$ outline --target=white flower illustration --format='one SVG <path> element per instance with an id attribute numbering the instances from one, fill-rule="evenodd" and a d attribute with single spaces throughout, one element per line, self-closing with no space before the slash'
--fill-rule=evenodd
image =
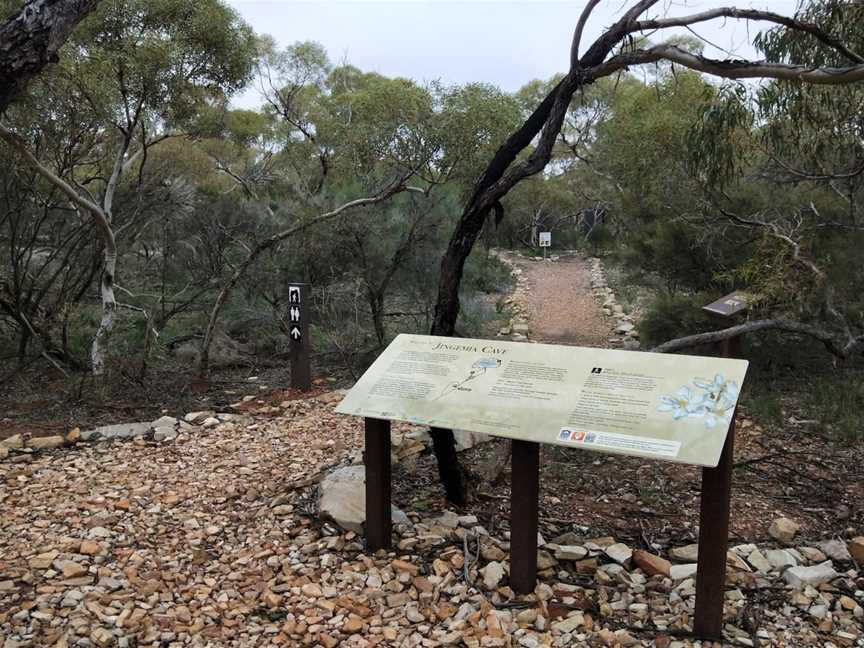
<path id="1" fill-rule="evenodd" d="M 661 412 L 671 412 L 674 421 L 689 417 L 703 417 L 706 428 L 712 429 L 722 424 L 726 425 L 730 422 L 739 391 L 737 383 L 733 381 L 727 381 L 719 372 L 712 380 L 701 378 L 695 378 L 692 383 L 702 392 L 697 394 L 688 386 L 683 386 L 673 395 L 661 395 L 657 410 Z"/>
<path id="2" fill-rule="evenodd" d="M 657 411 L 664 412 L 672 412 L 673 419 L 677 420 L 689 416 L 695 415 L 696 410 L 693 408 L 699 404 L 694 401 L 694 396 L 692 390 L 687 386 L 683 386 L 672 396 L 664 395 L 659 398 L 661 402 L 657 407 Z"/>

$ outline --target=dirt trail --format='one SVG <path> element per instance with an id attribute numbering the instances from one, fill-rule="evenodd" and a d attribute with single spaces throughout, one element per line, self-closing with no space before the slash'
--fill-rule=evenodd
<path id="1" fill-rule="evenodd" d="M 606 347 L 612 334 L 612 320 L 604 315 L 600 306 L 592 295 L 588 262 L 579 256 L 562 256 L 554 262 L 535 261 L 509 254 L 511 261 L 521 268 L 528 283 L 527 293 L 531 339 L 537 342 L 583 346 Z"/>

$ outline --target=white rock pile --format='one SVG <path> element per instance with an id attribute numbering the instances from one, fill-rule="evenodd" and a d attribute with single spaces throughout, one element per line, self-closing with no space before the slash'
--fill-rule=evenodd
<path id="1" fill-rule="evenodd" d="M 618 302 L 613 291 L 608 284 L 601 260 L 596 257 L 590 258 L 590 279 L 593 297 L 601 304 L 603 314 L 615 320 L 614 337 L 609 339 L 609 346 L 637 351 L 640 347 L 638 335 L 633 317 L 625 312 L 623 307 Z"/>

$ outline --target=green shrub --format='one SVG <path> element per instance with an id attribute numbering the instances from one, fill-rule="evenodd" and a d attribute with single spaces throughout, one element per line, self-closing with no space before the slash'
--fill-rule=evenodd
<path id="1" fill-rule="evenodd" d="M 465 266 L 462 292 L 477 291 L 488 294 L 509 292 L 513 283 L 512 275 L 509 268 L 495 256 L 491 254 L 487 254 L 485 250 L 475 248 L 474 252 L 469 256 Z"/>
<path id="2" fill-rule="evenodd" d="M 822 375 L 806 390 L 801 394 L 803 407 L 808 416 L 819 420 L 833 437 L 846 441 L 855 441 L 864 437 L 864 381 L 859 370 L 842 370 L 831 376 Z"/>
<path id="3" fill-rule="evenodd" d="M 687 295 L 681 294 L 661 293 L 648 308 L 637 325 L 640 338 L 646 346 L 652 347 L 675 338 L 716 329 L 718 324 L 711 316 L 702 310 L 702 306 L 711 302 L 714 298 L 702 293 Z"/>

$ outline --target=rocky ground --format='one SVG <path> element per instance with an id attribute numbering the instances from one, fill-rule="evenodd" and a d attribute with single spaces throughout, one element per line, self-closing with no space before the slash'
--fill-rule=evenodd
<path id="1" fill-rule="evenodd" d="M 544 519 L 539 555 L 542 581 L 532 596 L 515 596 L 508 586 L 509 551 L 505 495 L 494 502 L 504 508 L 491 513 L 483 497 L 463 511 L 449 511 L 423 497 L 430 459 L 408 426 L 396 426 L 394 449 L 397 501 L 408 515 L 395 529 L 395 552 L 364 553 L 362 537 L 323 519 L 317 512 L 318 482 L 326 470 L 358 462 L 362 435 L 358 421 L 332 413 L 339 393 L 327 393 L 304 400 L 246 398 L 228 412 L 192 412 L 185 424 L 164 419 L 131 437 L 105 441 L 105 435 L 74 434 L 55 449 L 29 449 L 27 439 L 14 440 L 0 466 L 0 644 L 5 648 L 24 646 L 483 646 L 688 646 L 694 599 L 695 547 L 623 542 L 580 520 Z M 726 603 L 726 642 L 744 646 L 861 646 L 864 537 L 822 538 L 812 533 L 800 541 L 796 522 L 785 520 L 772 523 L 766 542 L 736 544 L 730 552 Z M 544 507 L 554 503 L 544 489 Z"/>
<path id="2" fill-rule="evenodd" d="M 80 430 L 56 427 L 38 434 L 7 432 L 0 448 L 0 642 L 2 648 L 53 646 L 495 646 L 708 646 L 690 635 L 694 604 L 699 472 L 691 467 L 554 448 L 542 449 L 538 558 L 541 580 L 533 595 L 516 597 L 509 587 L 509 493 L 506 470 L 494 484 L 475 475 L 474 498 L 464 510 L 448 510 L 442 500 L 424 430 L 394 424 L 393 444 L 395 521 L 393 552 L 366 553 L 362 536 L 362 433 L 359 421 L 332 412 L 341 395 L 322 386 L 305 398 L 252 379 L 201 396 L 199 412 L 166 411 L 154 421 Z M 813 422 L 791 416 L 782 430 L 768 429 L 742 415 L 738 432 L 723 644 L 739 646 L 864 646 L 864 534 L 862 448 L 833 442 Z M 570 310 L 548 315 L 543 282 L 555 281 L 559 291 L 578 287 L 581 314 L 601 332 L 591 340 L 563 337 L 554 341 L 634 348 L 638 343 L 629 318 L 608 288 L 600 263 L 571 259 L 544 262 L 509 256 L 518 284 L 509 304 L 514 321 L 502 334 L 518 340 L 549 341 L 569 324 Z M 502 456 L 500 439 L 471 448 L 475 438 L 465 435 L 464 465 L 475 467 Z"/>

